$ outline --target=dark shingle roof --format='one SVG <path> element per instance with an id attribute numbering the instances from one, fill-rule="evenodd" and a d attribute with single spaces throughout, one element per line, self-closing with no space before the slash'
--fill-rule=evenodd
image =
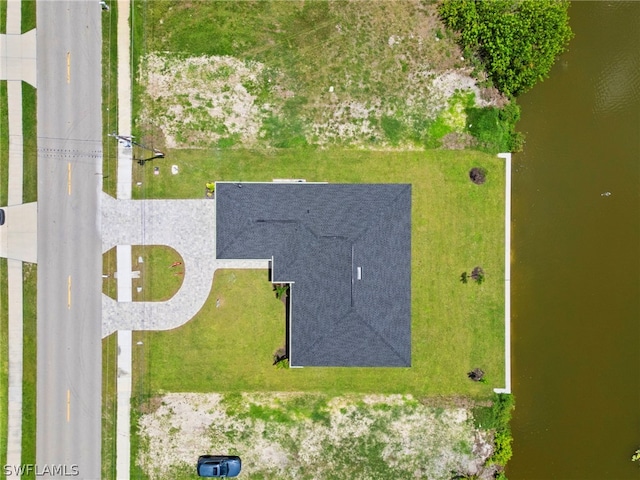
<path id="1" fill-rule="evenodd" d="M 383 184 L 228 183 L 218 183 L 216 187 L 216 257 L 223 259 L 244 259 L 273 258 L 273 282 L 291 282 L 290 335 L 289 359 L 292 366 L 411 366 L 411 185 Z M 361 268 L 361 280 L 357 279 L 357 268 Z"/>

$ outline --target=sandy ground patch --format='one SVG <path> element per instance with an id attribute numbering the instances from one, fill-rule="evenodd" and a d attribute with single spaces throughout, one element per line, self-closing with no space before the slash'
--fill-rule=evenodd
<path id="1" fill-rule="evenodd" d="M 138 424 L 142 450 L 137 462 L 152 479 L 179 478 L 186 472 L 193 472 L 199 454 L 238 454 L 242 457 L 244 477 L 290 479 L 305 478 L 326 479 L 326 472 L 344 472 L 345 478 L 360 479 L 389 478 L 389 472 L 397 478 L 451 479 L 451 472 L 477 474 L 482 478 L 490 478 L 491 470 L 482 467 L 492 452 L 491 435 L 473 427 L 470 411 L 464 408 L 439 408 L 426 406 L 406 395 L 357 395 L 329 398 L 322 395 L 287 393 L 242 394 L 227 398 L 219 394 L 165 394 L 158 409 L 141 416 Z"/>
<path id="2" fill-rule="evenodd" d="M 263 68 L 262 64 L 255 62 L 243 62 L 232 57 L 221 56 L 178 58 L 157 54 L 149 54 L 140 62 L 148 99 L 143 104 L 140 120 L 141 124 L 158 125 L 162 131 L 168 148 L 208 146 L 222 138 L 235 136 L 244 143 L 250 144 L 256 139 L 262 124 L 262 117 L 269 107 L 256 105 L 255 97 L 247 90 L 247 86 L 256 82 Z"/>

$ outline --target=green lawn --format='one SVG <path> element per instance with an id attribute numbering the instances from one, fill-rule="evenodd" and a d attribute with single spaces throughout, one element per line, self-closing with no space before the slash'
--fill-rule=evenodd
<path id="1" fill-rule="evenodd" d="M 6 18 L 7 0 L 0 0 L 0 34 L 2 34 L 6 33 Z"/>
<path id="2" fill-rule="evenodd" d="M 115 246 L 103 254 L 103 275 L 108 275 L 108 277 L 103 277 L 103 281 L 102 292 L 106 295 L 114 299 L 117 299 L 117 282 L 113 274 L 116 272 L 117 267 L 116 250 Z"/>
<path id="3" fill-rule="evenodd" d="M 8 159 L 9 153 L 8 130 L 8 109 L 7 86 L 7 81 L 0 81 L 0 206 L 6 206 L 8 202 Z"/>
<path id="4" fill-rule="evenodd" d="M 2 465 L 6 464 L 7 444 L 8 408 L 8 300 L 7 277 L 7 260 L 0 257 L 0 461 Z M 0 475 L 2 479 L 5 475 Z"/>
<path id="5" fill-rule="evenodd" d="M 117 1 L 109 0 L 107 2 L 110 8 L 110 12 L 103 12 L 102 17 L 102 109 L 103 139 L 103 190 L 116 198 L 117 182 L 117 140 L 107 135 L 117 131 L 117 48 Z"/>
<path id="6" fill-rule="evenodd" d="M 7 278 L 7 259 L 0 259 L 0 461 L 3 466 L 6 462 L 7 442 L 8 408 L 8 301 Z M 8 199 L 8 116 L 7 93 L 7 81 L 0 81 L 0 206 L 6 206 Z M 6 1 L 0 0 L 0 32 L 4 32 L 6 24 Z"/>
<path id="7" fill-rule="evenodd" d="M 21 11 L 21 28 L 22 34 L 33 29 L 36 28 L 36 0 L 22 0 Z"/>
<path id="8" fill-rule="evenodd" d="M 172 297 L 180 288 L 182 284 L 184 269 L 181 256 L 172 248 L 166 246 L 156 245 L 148 246 L 132 246 L 132 271 L 140 271 L 140 278 L 133 280 L 133 301 L 164 301 Z M 142 286 L 142 292 L 137 292 L 137 286 Z M 139 256 L 144 260 L 141 264 L 138 260 Z M 170 267 L 179 261 L 180 265 Z"/>
<path id="9" fill-rule="evenodd" d="M 172 248 L 161 245 L 133 245 L 132 250 L 132 271 L 140 271 L 140 278 L 132 280 L 132 295 L 133 301 L 165 301 L 172 297 L 182 285 L 184 268 L 181 255 Z M 103 254 L 103 274 L 110 276 L 103 278 L 103 293 L 117 300 L 117 281 L 114 275 L 117 267 L 116 248 L 114 247 Z M 141 292 L 136 292 L 139 286 L 143 288 Z M 172 267 L 176 262 L 181 264 Z M 141 256 L 143 262 L 138 261 Z"/>
<path id="10" fill-rule="evenodd" d="M 174 177 L 162 163 L 160 176 L 154 176 L 149 164 L 136 170 L 143 184 L 137 196 L 180 198 L 203 197 L 205 182 L 217 180 L 269 181 L 274 178 L 304 178 L 308 181 L 406 183 L 412 183 L 412 368 L 315 368 L 280 370 L 271 365 L 273 352 L 284 343 L 285 325 L 283 306 L 275 298 L 265 272 L 220 272 L 215 276 L 212 294 L 200 313 L 183 327 L 169 332 L 144 332 L 136 334 L 145 344 L 135 357 L 139 394 L 147 396 L 164 391 L 321 391 L 333 394 L 348 392 L 411 393 L 418 396 L 458 394 L 483 397 L 504 383 L 504 161 L 479 152 L 433 150 L 421 152 L 292 149 L 267 152 L 243 151 L 171 151 L 164 163 L 179 165 L 181 173 Z M 481 265 L 486 274 L 484 284 L 461 284 L 460 274 Z M 487 170 L 487 182 L 480 187 L 469 181 L 468 172 L 475 165 Z M 483 368 L 489 381 L 484 385 L 470 381 L 465 374 L 476 367 Z M 216 309 L 216 298 L 222 299 L 220 307 Z"/>
<path id="11" fill-rule="evenodd" d="M 23 296 L 24 300 L 23 309 L 23 382 L 22 448 L 21 459 L 23 464 L 36 464 L 36 440 L 34 432 L 36 432 L 36 418 L 37 362 L 37 307 L 35 299 L 37 298 L 37 264 L 23 263 Z M 31 478 L 35 478 L 34 474 Z"/>
<path id="12" fill-rule="evenodd" d="M 22 82 L 23 126 L 23 202 L 25 203 L 37 201 L 37 96 L 37 90 L 26 82 Z M 28 4 L 35 2 L 27 2 Z"/>
<path id="13" fill-rule="evenodd" d="M 102 340 L 102 448 L 101 463 L 102 471 L 101 478 L 104 480 L 116 478 L 116 430 L 117 394 L 116 390 L 117 376 L 117 357 L 118 353 L 117 338 L 117 334 L 113 334 Z"/>

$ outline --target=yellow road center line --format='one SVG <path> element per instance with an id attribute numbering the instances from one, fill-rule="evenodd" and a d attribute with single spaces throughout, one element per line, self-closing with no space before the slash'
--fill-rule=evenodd
<path id="1" fill-rule="evenodd" d="M 71 421 L 70 420 L 70 390 L 67 390 L 67 422 Z"/>
<path id="2" fill-rule="evenodd" d="M 70 81 L 70 59 L 71 57 L 70 52 L 67 52 L 67 82 L 69 85 Z"/>
<path id="3" fill-rule="evenodd" d="M 71 164 L 69 161 L 68 166 L 68 195 L 71 195 Z"/>
<path id="4" fill-rule="evenodd" d="M 71 305 L 71 276 L 69 276 L 68 279 L 68 309 L 70 309 Z"/>

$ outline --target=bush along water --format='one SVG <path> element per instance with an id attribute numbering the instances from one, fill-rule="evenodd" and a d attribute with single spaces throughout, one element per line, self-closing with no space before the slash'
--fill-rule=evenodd
<path id="1" fill-rule="evenodd" d="M 511 418 L 512 412 L 515 406 L 515 399 L 513 395 L 509 394 L 495 394 L 491 407 L 478 407 L 473 410 L 474 420 L 477 427 L 486 430 L 492 431 L 494 435 L 494 453 L 487 461 L 487 465 L 493 465 L 497 466 L 501 476 L 497 478 L 505 478 L 503 473 L 504 467 L 512 456 L 512 436 L 509 423 Z"/>
<path id="2" fill-rule="evenodd" d="M 573 33 L 570 27 L 568 14 L 569 2 L 562 0 L 499 0 L 487 1 L 465 0 L 443 0 L 438 9 L 441 19 L 447 27 L 455 32 L 460 46 L 471 64 L 486 72 L 489 85 L 493 85 L 511 101 L 503 108 L 467 108 L 469 131 L 477 141 L 477 148 L 490 152 L 499 151 L 517 152 L 522 150 L 525 137 L 514 129 L 520 114 L 515 98 L 530 89 L 538 82 L 546 78 L 558 56 L 565 51 Z"/>

